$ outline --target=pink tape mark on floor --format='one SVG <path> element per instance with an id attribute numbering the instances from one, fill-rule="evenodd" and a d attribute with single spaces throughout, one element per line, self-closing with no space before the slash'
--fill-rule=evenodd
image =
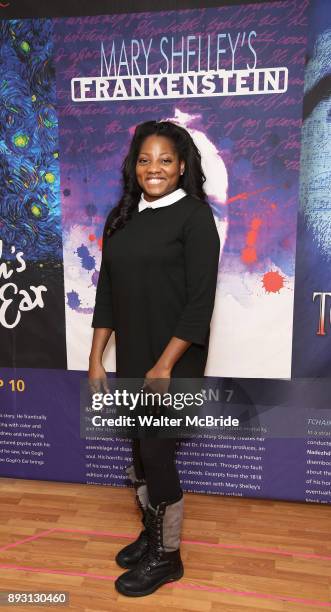
<path id="1" fill-rule="evenodd" d="M 38 573 L 42 573 L 55 574 L 69 576 L 85 577 L 90 578 L 101 580 L 107 580 L 114 581 L 118 576 L 113 576 L 93 574 L 87 573 L 86 572 L 70 571 L 57 569 L 41 568 L 37 568 L 28 566 L 8 565 L 0 565 L 0 569 L 14 570 L 21 571 L 28 571 Z"/>
<path id="2" fill-rule="evenodd" d="M 275 595 L 250 591 L 237 591 L 237 590 L 224 587 L 216 587 L 205 585 L 192 584 L 180 583 L 176 583 L 176 587 L 183 589 L 194 590 L 198 590 L 231 594 L 242 597 L 252 597 L 277 601 L 284 601 L 294 603 L 300 603 L 304 605 L 314 605 L 320 607 L 324 607 L 331 608 L 331 602 L 329 602 L 318 600 L 313 600 L 302 598 L 298 598 L 285 595 Z"/>
<path id="3" fill-rule="evenodd" d="M 263 548 L 244 546 L 235 544 L 217 543 L 213 543 L 201 540 L 200 541 L 183 539 L 181 543 L 189 545 L 194 545 L 233 550 L 240 550 L 248 552 L 274 554 L 284 556 L 289 556 L 295 558 L 317 559 L 320 560 L 331 561 L 331 555 L 321 555 L 313 553 L 306 553 L 298 551 L 289 551 L 271 548 Z M 136 534 L 117 533 L 104 531 L 69 529 L 55 527 L 21 540 L 6 545 L 0 548 L 0 552 L 40 538 L 45 537 L 51 533 L 67 533 L 87 535 L 92 535 L 117 538 L 130 539 L 135 539 Z"/>
<path id="4" fill-rule="evenodd" d="M 312 553 L 306 553 L 298 551 L 287 551 L 278 549 L 270 548 L 265 548 L 251 547 L 233 544 L 213 543 L 202 541 L 182 540 L 187 544 L 196 545 L 200 545 L 212 547 L 217 547 L 226 549 L 230 549 L 241 550 L 249 552 L 264 553 L 276 554 L 286 556 L 311 559 L 312 558 L 323 560 L 331 561 L 331 556 L 325 555 L 325 556 Z"/>
<path id="5" fill-rule="evenodd" d="M 303 605 L 313 605 L 318 607 L 331 608 L 331 602 L 301 598 L 279 595 L 271 595 L 271 594 L 247 591 L 238 591 L 230 588 L 180 582 L 175 583 L 169 583 L 163 586 L 165 587 L 176 588 L 187 590 L 195 590 L 219 593 L 224 593 L 239 597 L 252 597 L 277 601 L 284 601 L 294 603 L 299 603 Z M 19 571 L 28 571 L 38 573 L 43 573 L 73 576 L 103 580 L 114 581 L 118 576 L 111 576 L 69 571 L 44 568 L 33 568 L 28 566 L 8 565 L 0 565 L 0 569 L 14 570 Z"/>
<path id="6" fill-rule="evenodd" d="M 249 552 L 260 553 L 277 554 L 279 555 L 310 559 L 313 558 L 321 560 L 331 561 L 331 555 L 320 555 L 313 553 L 306 553 L 298 551 L 288 551 L 271 548 L 265 548 L 251 547 L 234 544 L 217 543 L 213 543 L 201 540 L 200 541 L 183 539 L 182 544 L 205 546 L 214 548 L 218 548 L 238 550 Z M 70 529 L 56 528 L 55 531 L 60 532 L 73 533 L 77 533 L 89 535 L 98 535 L 117 538 L 132 539 L 136 538 L 137 534 L 117 534 L 110 532 L 102 532 L 90 530 L 82 530 Z"/>
<path id="7" fill-rule="evenodd" d="M 57 528 L 51 528 L 51 529 L 44 531 L 29 537 L 13 542 L 15 543 L 10 543 L 0 548 L 0 552 L 4 551 L 10 548 L 13 548 L 25 543 L 44 537 L 49 534 L 53 532 L 57 531 Z"/>

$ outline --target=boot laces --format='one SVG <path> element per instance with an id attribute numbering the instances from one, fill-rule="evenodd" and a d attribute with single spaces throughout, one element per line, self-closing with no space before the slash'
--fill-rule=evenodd
<path id="1" fill-rule="evenodd" d="M 159 561 L 162 555 L 163 550 L 162 545 L 162 525 L 163 521 L 161 516 L 158 513 L 154 516 L 148 513 L 147 520 L 147 533 L 149 546 L 148 550 L 146 554 L 142 559 L 141 568 L 144 571 L 149 571 L 153 565 Z"/>

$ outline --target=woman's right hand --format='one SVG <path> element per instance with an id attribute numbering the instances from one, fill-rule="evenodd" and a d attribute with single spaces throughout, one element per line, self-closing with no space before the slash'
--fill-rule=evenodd
<path id="1" fill-rule="evenodd" d="M 109 389 L 107 379 L 107 374 L 103 365 L 101 361 L 90 360 L 89 365 L 88 376 L 89 386 L 92 393 L 103 392 L 109 392 Z"/>

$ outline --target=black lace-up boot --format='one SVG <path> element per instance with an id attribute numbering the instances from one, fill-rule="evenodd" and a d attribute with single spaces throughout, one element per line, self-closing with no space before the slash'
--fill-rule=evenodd
<path id="1" fill-rule="evenodd" d="M 118 565 L 123 568 L 128 569 L 134 568 L 140 560 L 146 553 L 148 549 L 148 541 L 146 529 L 147 514 L 148 496 L 146 481 L 143 479 L 137 479 L 135 472 L 134 467 L 130 466 L 126 471 L 134 486 L 136 495 L 136 502 L 142 514 L 142 522 L 145 528 L 134 542 L 128 545 L 121 550 L 120 550 L 115 559 Z"/>
<path id="2" fill-rule="evenodd" d="M 163 502 L 155 509 L 149 504 L 147 510 L 147 530 L 149 546 L 147 553 L 139 562 L 135 568 L 121 575 L 115 582 L 115 587 L 121 594 L 135 597 L 149 595 L 166 583 L 178 580 L 183 576 L 184 571 L 179 549 L 180 537 L 183 515 L 183 496 L 177 502 L 170 504 Z"/>

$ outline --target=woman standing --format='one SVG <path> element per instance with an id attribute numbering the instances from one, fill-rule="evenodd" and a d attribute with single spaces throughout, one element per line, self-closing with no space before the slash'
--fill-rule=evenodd
<path id="1" fill-rule="evenodd" d="M 118 204 L 109 214 L 104 227 L 102 257 L 92 324 L 94 331 L 90 356 L 89 381 L 101 380 L 105 385 L 106 373 L 102 364 L 102 356 L 112 331 L 116 333 L 116 374 L 118 378 L 145 378 L 146 385 L 154 379 L 203 378 L 208 352 L 210 322 L 213 310 L 217 279 L 220 242 L 214 218 L 203 189 L 205 178 L 202 170 L 200 153 L 188 132 L 183 128 L 167 121 L 149 121 L 137 126 L 122 168 L 123 180 L 123 194 Z M 176 439 L 145 438 L 132 440 L 133 464 L 128 473 L 136 489 L 136 499 L 141 510 L 144 528 L 137 540 L 119 552 L 116 559 L 120 566 L 129 569 L 114 582 L 118 591 L 129 596 L 140 596 L 152 593 L 164 583 L 180 579 L 184 573 L 179 549 L 183 510 L 183 495 L 175 462 Z"/>

